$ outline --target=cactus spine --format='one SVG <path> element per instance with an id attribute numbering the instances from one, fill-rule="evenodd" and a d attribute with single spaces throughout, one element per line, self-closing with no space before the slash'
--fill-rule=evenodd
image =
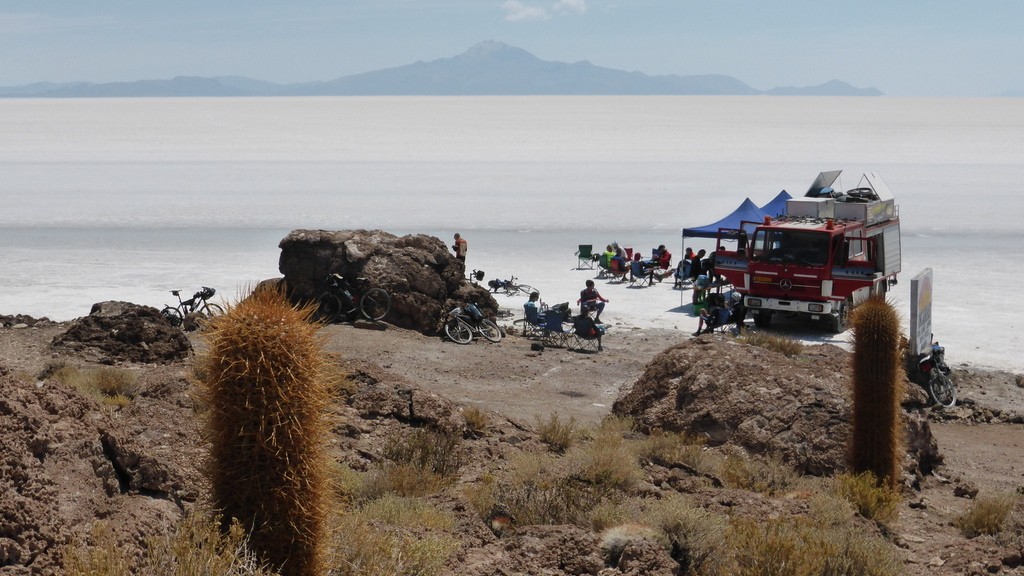
<path id="1" fill-rule="evenodd" d="M 325 573 L 323 552 L 328 492 L 326 477 L 326 423 L 323 416 L 330 394 L 322 376 L 323 356 L 316 325 L 308 321 L 312 310 L 293 308 L 281 293 L 271 290 L 259 290 L 230 309 L 227 314 L 213 319 L 206 330 L 208 349 L 200 365 L 200 392 L 207 405 L 206 429 L 211 445 L 210 475 L 213 505 L 221 512 L 224 526 L 236 517 L 250 532 L 250 546 L 266 563 L 288 576 L 320 575 Z"/>
<path id="2" fill-rule="evenodd" d="M 896 489 L 900 480 L 900 468 L 903 447 L 900 401 L 903 395 L 903 381 L 900 377 L 901 365 L 899 356 L 900 324 L 896 310 L 881 297 L 874 297 L 857 307 L 853 318 L 854 348 L 852 360 L 853 368 L 853 430 L 850 451 L 850 466 L 856 472 L 872 472 L 881 485 Z"/>

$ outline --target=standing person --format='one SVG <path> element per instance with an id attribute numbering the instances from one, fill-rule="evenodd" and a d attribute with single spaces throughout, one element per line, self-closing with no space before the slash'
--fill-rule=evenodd
<path id="1" fill-rule="evenodd" d="M 705 249 L 701 249 L 691 258 L 690 275 L 691 279 L 695 281 L 700 275 L 704 274 L 702 261 L 706 253 Z"/>
<path id="2" fill-rule="evenodd" d="M 464 262 L 466 258 L 466 253 L 468 249 L 468 242 L 458 233 L 454 233 L 454 244 L 452 247 L 456 258 Z"/>
<path id="3" fill-rule="evenodd" d="M 576 303 L 581 305 L 581 311 L 585 311 L 596 310 L 596 314 L 594 319 L 595 323 L 600 321 L 600 316 L 606 304 L 609 300 L 601 296 L 596 289 L 593 280 L 587 280 L 585 289 L 580 293 L 580 297 Z"/>

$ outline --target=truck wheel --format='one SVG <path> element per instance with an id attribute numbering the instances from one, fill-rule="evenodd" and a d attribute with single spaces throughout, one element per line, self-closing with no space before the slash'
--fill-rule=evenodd
<path id="1" fill-rule="evenodd" d="M 772 317 L 772 313 L 769 311 L 761 311 L 754 314 L 754 322 L 757 327 L 763 328 L 767 328 L 771 323 Z"/>
<path id="2" fill-rule="evenodd" d="M 834 333 L 839 334 L 846 330 L 849 313 L 849 306 L 847 302 L 841 302 L 837 311 L 832 317 Z"/>

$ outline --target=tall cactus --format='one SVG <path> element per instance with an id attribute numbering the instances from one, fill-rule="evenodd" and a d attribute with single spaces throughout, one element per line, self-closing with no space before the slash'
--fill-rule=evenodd
<path id="1" fill-rule="evenodd" d="M 858 306 L 853 316 L 854 349 L 852 358 L 853 378 L 853 429 L 850 450 L 850 467 L 856 472 L 871 471 L 881 484 L 896 489 L 900 480 L 900 465 L 902 460 L 903 442 L 900 401 L 904 393 L 899 353 L 900 337 L 900 321 L 895 309 L 878 295 Z"/>
<path id="2" fill-rule="evenodd" d="M 293 308 L 281 293 L 273 290 L 260 290 L 209 322 L 206 333 L 208 349 L 200 363 L 200 392 L 208 407 L 206 429 L 211 446 L 210 476 L 213 504 L 222 514 L 223 523 L 235 517 L 250 531 L 250 546 L 266 563 L 288 576 L 324 575 L 325 525 L 328 498 L 325 409 L 330 395 L 322 374 L 323 359 L 321 339 L 317 335 L 317 326 L 308 321 L 312 310 Z"/>

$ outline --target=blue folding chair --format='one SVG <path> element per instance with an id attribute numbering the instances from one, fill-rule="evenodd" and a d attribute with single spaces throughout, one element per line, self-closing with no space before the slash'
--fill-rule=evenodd
<path id="1" fill-rule="evenodd" d="M 567 347 L 572 336 L 572 333 L 566 331 L 563 323 L 563 317 L 558 313 L 549 310 L 544 316 L 545 322 L 544 332 L 542 337 L 542 341 L 545 346 L 554 347 Z"/>
<path id="2" fill-rule="evenodd" d="M 522 331 L 524 336 L 542 336 L 545 328 L 545 313 L 539 311 L 536 307 L 524 305 L 525 321 L 519 322 L 522 326 Z"/>
<path id="3" fill-rule="evenodd" d="M 642 261 L 635 260 L 631 262 L 631 272 L 630 285 L 634 285 L 643 286 L 644 284 L 651 285 L 653 277 L 653 270 L 646 270 Z"/>

